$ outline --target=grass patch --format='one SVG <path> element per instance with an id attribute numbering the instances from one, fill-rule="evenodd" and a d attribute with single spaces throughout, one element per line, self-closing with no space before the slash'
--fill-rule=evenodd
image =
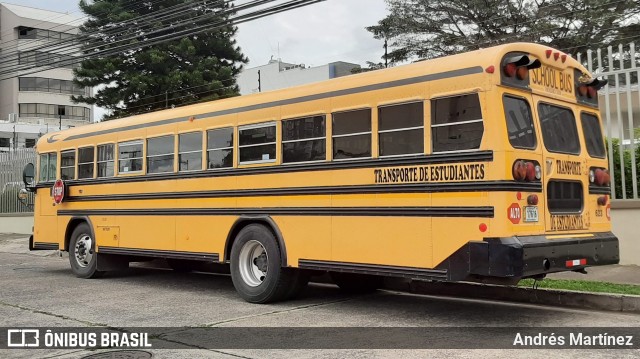
<path id="1" fill-rule="evenodd" d="M 623 284 L 619 284 L 603 282 L 572 280 L 546 279 L 537 282 L 539 288 L 553 289 L 568 290 L 586 292 L 610 293 L 615 294 L 619 294 L 640 295 L 640 286 L 636 285 Z M 518 283 L 518 287 L 533 287 L 534 279 L 524 279 Z"/>

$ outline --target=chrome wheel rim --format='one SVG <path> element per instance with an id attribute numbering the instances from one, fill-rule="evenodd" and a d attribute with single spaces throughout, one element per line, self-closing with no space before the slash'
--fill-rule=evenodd
<path id="1" fill-rule="evenodd" d="M 265 247 L 260 242 L 252 240 L 243 245 L 240 251 L 239 260 L 239 272 L 244 282 L 251 287 L 256 287 L 263 283 L 267 275 L 268 265 L 268 258 Z"/>
<path id="2" fill-rule="evenodd" d="M 76 241 L 75 248 L 75 257 L 76 261 L 79 266 L 84 268 L 88 266 L 92 259 L 94 254 L 93 249 L 91 236 L 87 235 L 83 235 Z"/>

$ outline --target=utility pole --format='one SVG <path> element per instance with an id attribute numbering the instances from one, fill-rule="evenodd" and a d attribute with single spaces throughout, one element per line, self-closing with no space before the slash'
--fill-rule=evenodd
<path id="1" fill-rule="evenodd" d="M 59 129 L 61 132 L 62 128 L 62 114 L 59 113 Z"/>
<path id="2" fill-rule="evenodd" d="M 388 41 L 386 37 L 385 36 L 384 44 L 384 48 L 385 52 L 384 56 L 385 64 L 385 68 L 388 68 Z"/>
<path id="3" fill-rule="evenodd" d="M 261 92 L 261 72 L 262 71 L 258 70 L 258 91 Z"/>
<path id="4" fill-rule="evenodd" d="M 165 109 L 169 108 L 168 107 L 168 91 L 166 91 L 165 94 Z"/>

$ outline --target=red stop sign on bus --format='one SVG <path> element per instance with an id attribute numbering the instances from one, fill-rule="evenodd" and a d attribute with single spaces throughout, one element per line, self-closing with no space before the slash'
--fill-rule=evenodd
<path id="1" fill-rule="evenodd" d="M 521 208 L 518 203 L 513 203 L 508 207 L 507 212 L 507 214 L 509 219 L 513 224 L 517 224 L 521 222 L 520 221 L 522 216 Z"/>
<path id="2" fill-rule="evenodd" d="M 54 201 L 56 204 L 60 204 L 64 199 L 65 190 L 65 186 L 64 182 L 60 179 L 56 180 L 52 188 L 52 194 Z"/>

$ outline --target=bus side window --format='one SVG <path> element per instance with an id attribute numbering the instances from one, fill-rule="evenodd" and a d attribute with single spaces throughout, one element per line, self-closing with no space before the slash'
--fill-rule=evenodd
<path id="1" fill-rule="evenodd" d="M 275 162 L 276 158 L 276 122 L 258 124 L 239 127 L 239 161 L 241 164 L 264 163 Z"/>
<path id="2" fill-rule="evenodd" d="M 47 174 L 48 172 L 47 179 L 49 181 L 55 181 L 57 178 L 57 153 L 50 153 L 49 156 Z"/>
<path id="3" fill-rule="evenodd" d="M 282 162 L 287 163 L 321 161 L 326 159 L 326 121 L 325 116 L 314 116 L 304 118 L 285 120 L 282 121 L 282 151 L 283 155 Z"/>
<path id="4" fill-rule="evenodd" d="M 233 131 L 233 127 L 217 129 L 207 131 L 207 168 L 209 169 L 228 168 L 233 166 L 233 150 L 234 146 Z"/>
<path id="5" fill-rule="evenodd" d="M 143 143 L 140 139 L 135 141 L 124 142 L 118 144 L 118 149 L 119 173 L 125 173 L 138 172 L 142 171 L 143 165 Z"/>
<path id="6" fill-rule="evenodd" d="M 94 147 L 78 148 L 78 179 L 86 179 L 93 178 L 94 174 Z"/>
<path id="7" fill-rule="evenodd" d="M 164 136 L 147 139 L 147 173 L 167 173 L 174 172 L 174 147 L 175 135 L 170 135 L 168 136 Z"/>
<path id="8" fill-rule="evenodd" d="M 97 178 L 106 177 L 113 177 L 114 175 L 115 162 L 114 155 L 114 144 L 106 144 L 97 146 Z"/>
<path id="9" fill-rule="evenodd" d="M 482 114 L 478 94 L 467 94 L 465 95 L 436 99 L 432 101 L 432 134 L 433 152 L 449 152 L 478 149 L 480 146 L 484 130 Z"/>
<path id="10" fill-rule="evenodd" d="M 61 171 L 61 180 L 71 180 L 75 179 L 75 165 L 76 155 L 75 150 L 65 151 L 61 152 L 61 161 L 60 165 Z"/>
<path id="11" fill-rule="evenodd" d="M 379 115 L 378 119 L 379 153 L 380 157 L 389 156 L 419 154 L 424 154 L 424 106 L 423 102 L 417 102 L 405 104 L 385 106 L 378 109 Z"/>
<path id="12" fill-rule="evenodd" d="M 185 133 L 179 134 L 178 140 L 179 152 L 178 158 L 179 166 L 179 171 L 189 171 L 202 170 L 202 132 L 191 132 L 189 133 Z"/>
<path id="13" fill-rule="evenodd" d="M 333 142 L 333 159 L 339 159 L 366 158 L 371 157 L 372 137 L 372 125 L 371 123 L 372 113 L 371 109 L 358 110 L 334 113 L 332 114 Z"/>
<path id="14" fill-rule="evenodd" d="M 45 182 L 49 179 L 48 178 L 49 154 L 41 154 L 39 158 L 39 181 L 41 182 Z"/>

